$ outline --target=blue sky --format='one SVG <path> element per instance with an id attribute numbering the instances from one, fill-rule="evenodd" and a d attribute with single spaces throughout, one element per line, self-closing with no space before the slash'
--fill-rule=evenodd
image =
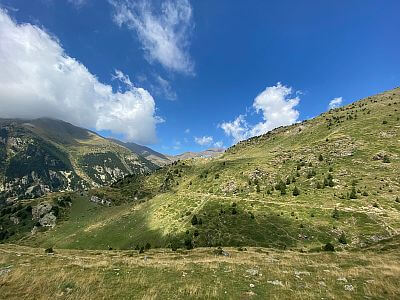
<path id="1" fill-rule="evenodd" d="M 66 119 L 80 126 L 86 126 L 103 134 L 150 145 L 154 150 L 171 154 L 223 145 L 227 147 L 238 140 L 267 131 L 276 126 L 288 124 L 315 116 L 327 110 L 331 101 L 336 99 L 332 105 L 343 105 L 359 99 L 400 85 L 400 1 L 227 1 L 203 0 L 199 1 L 175 0 L 139 1 L 117 0 L 104 1 L 86 0 L 0 0 L 2 11 L 11 21 L 4 20 L 0 51 L 0 59 L 10 61 L 10 70 L 16 69 L 14 62 L 35 61 L 46 71 L 40 72 L 42 82 L 48 75 L 55 97 L 64 97 L 68 103 L 80 99 L 69 111 L 46 105 L 45 96 L 36 97 L 40 88 L 34 88 L 37 107 L 43 107 L 43 111 L 34 112 L 32 118 L 42 114 Z M 65 80 L 52 81 L 54 77 L 50 69 L 54 48 L 48 38 L 65 51 L 59 55 L 76 60 L 79 65 Z M 75 84 L 94 81 L 88 74 L 92 74 L 102 87 L 111 86 L 113 90 L 98 95 L 105 98 L 94 107 L 103 106 L 101 111 L 91 116 L 91 98 L 96 97 L 98 88 L 87 91 L 83 88 L 74 94 L 63 89 L 75 90 Z M 46 45 L 34 59 L 26 53 L 21 56 L 11 49 L 19 48 L 18 38 Z M 88 120 L 82 121 L 82 117 L 68 119 L 79 106 L 87 107 Z M 38 80 L 38 85 L 44 89 L 42 84 L 31 69 L 25 70 L 22 63 L 18 65 L 29 80 Z M 30 116 L 29 112 L 21 113 L 8 107 L 5 116 Z M 132 109 L 140 104 L 144 107 L 119 119 L 125 108 Z M 85 79 L 73 81 L 74 74 L 82 74 L 81 66 L 87 68 Z M 108 106 L 107 101 L 130 102 L 129 106 Z M 9 73 L 0 70 L 0 84 L 6 85 L 1 78 L 11 77 Z M 22 106 L 28 93 L 14 97 Z M 33 32 L 45 32 L 48 36 L 36 38 Z M 8 95 L 0 90 L 1 99 Z M 34 27 L 20 27 L 24 23 Z M 10 37 L 10 31 L 17 33 Z"/>

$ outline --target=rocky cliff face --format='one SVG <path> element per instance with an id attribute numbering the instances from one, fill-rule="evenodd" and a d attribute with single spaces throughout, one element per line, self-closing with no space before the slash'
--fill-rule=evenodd
<path id="1" fill-rule="evenodd" d="M 38 197 L 48 192 L 59 191 L 70 191 L 111 184 L 129 174 L 145 173 L 157 168 L 152 163 L 125 148 L 86 130 L 61 121 L 45 119 L 25 121 L 21 120 L 0 120 L 0 202 Z"/>

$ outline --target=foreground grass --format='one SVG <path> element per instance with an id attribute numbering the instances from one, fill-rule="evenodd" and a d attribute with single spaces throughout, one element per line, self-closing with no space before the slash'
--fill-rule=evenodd
<path id="1" fill-rule="evenodd" d="M 44 249 L 4 244 L 0 246 L 0 298 L 5 299 L 185 299 L 290 299 L 357 299 L 361 298 L 386 299 L 398 299 L 400 295 L 398 280 L 400 276 L 400 253 L 397 249 L 384 251 L 373 250 L 353 252 L 319 253 L 302 253 L 287 251 L 279 251 L 262 248 L 248 248 L 247 252 L 231 248 L 225 248 L 230 256 L 217 256 L 212 248 L 201 248 L 190 251 L 176 252 L 158 249 L 139 254 L 135 251 L 116 251 L 56 250 L 54 255 L 45 254 Z"/>

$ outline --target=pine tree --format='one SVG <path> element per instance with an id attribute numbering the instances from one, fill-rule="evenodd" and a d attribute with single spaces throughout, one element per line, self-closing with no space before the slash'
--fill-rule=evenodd
<path id="1" fill-rule="evenodd" d="M 351 191 L 349 196 L 350 198 L 351 199 L 357 199 L 356 190 L 354 186 L 353 187 Z"/>
<path id="2" fill-rule="evenodd" d="M 192 225 L 194 226 L 198 224 L 198 220 L 196 215 L 193 215 L 192 219 L 191 220 Z"/>
<path id="3" fill-rule="evenodd" d="M 293 190 L 293 196 L 296 196 L 300 195 L 300 192 L 298 188 L 297 187 L 296 185 Z"/>

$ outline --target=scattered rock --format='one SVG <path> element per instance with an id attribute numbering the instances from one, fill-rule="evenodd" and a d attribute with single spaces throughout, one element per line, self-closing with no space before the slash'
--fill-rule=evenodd
<path id="1" fill-rule="evenodd" d="M 259 271 L 255 269 L 249 269 L 245 271 L 251 275 L 251 276 L 255 276 L 259 275 Z"/>
<path id="2" fill-rule="evenodd" d="M 347 285 L 344 286 L 344 287 L 346 291 L 354 291 L 354 289 L 353 285 L 349 284 Z"/>
<path id="3" fill-rule="evenodd" d="M 338 281 L 347 282 L 347 279 L 345 277 L 341 277 L 336 280 Z"/>
<path id="4" fill-rule="evenodd" d="M 20 223 L 20 219 L 19 218 L 14 216 L 10 216 L 10 221 L 14 223 L 16 225 L 18 225 Z"/>
<path id="5" fill-rule="evenodd" d="M 0 269 L 0 276 L 7 275 L 11 270 L 12 266 L 8 266 Z"/>
<path id="6" fill-rule="evenodd" d="M 248 285 L 251 287 L 249 288 L 254 288 L 256 286 L 253 284 Z"/>
<path id="7" fill-rule="evenodd" d="M 111 201 L 110 201 L 106 199 L 102 199 L 96 196 L 91 196 L 90 201 L 94 203 L 108 206 L 111 206 Z"/>
<path id="8" fill-rule="evenodd" d="M 272 281 L 268 280 L 267 283 L 277 286 L 282 286 L 282 287 L 284 286 L 282 282 L 283 281 L 278 280 L 274 280 Z"/>

